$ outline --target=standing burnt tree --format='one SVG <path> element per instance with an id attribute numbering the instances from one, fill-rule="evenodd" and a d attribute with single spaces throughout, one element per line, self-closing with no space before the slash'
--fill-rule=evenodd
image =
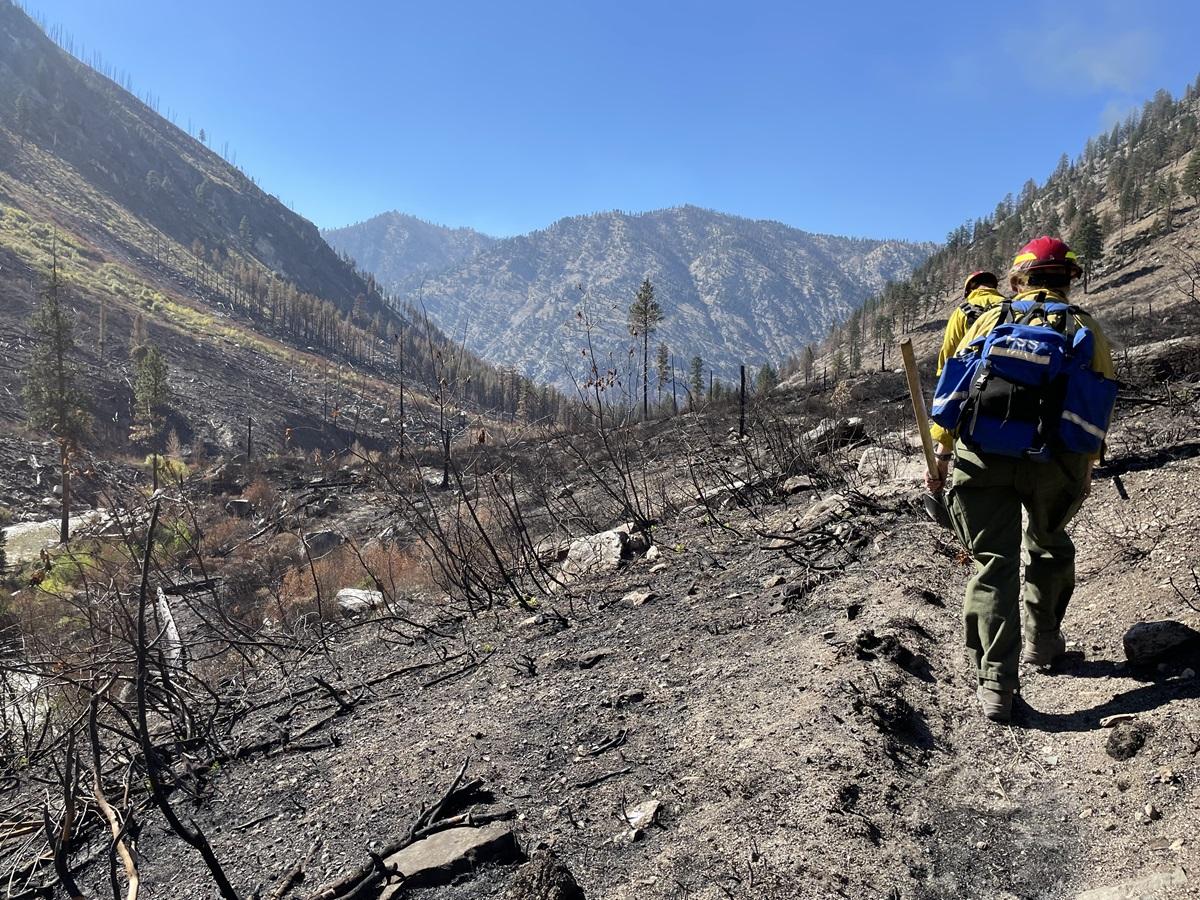
<path id="1" fill-rule="evenodd" d="M 51 432 L 59 443 L 61 470 L 61 514 L 60 541 L 65 544 L 69 539 L 70 481 L 70 459 L 87 422 L 83 394 L 75 385 L 76 364 L 72 359 L 74 348 L 73 315 L 62 303 L 62 289 L 56 252 L 54 254 L 48 283 L 40 305 L 29 322 L 33 338 L 33 349 L 25 375 L 23 393 L 30 427 Z"/>

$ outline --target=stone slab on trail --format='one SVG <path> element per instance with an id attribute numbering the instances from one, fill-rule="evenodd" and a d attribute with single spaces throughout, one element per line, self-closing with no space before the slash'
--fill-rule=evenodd
<path id="1" fill-rule="evenodd" d="M 482 827 L 463 827 L 447 829 L 416 842 L 388 857 L 385 862 L 395 866 L 404 876 L 404 882 L 385 889 L 380 895 L 380 900 L 389 900 L 414 887 L 442 884 L 486 861 L 515 862 L 520 858 L 520 852 L 512 829 L 504 824 L 497 823 Z"/>

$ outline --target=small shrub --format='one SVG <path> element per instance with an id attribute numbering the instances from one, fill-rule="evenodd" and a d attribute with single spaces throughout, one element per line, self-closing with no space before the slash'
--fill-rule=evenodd
<path id="1" fill-rule="evenodd" d="M 144 465 L 147 471 L 152 471 L 157 460 L 159 482 L 179 482 L 186 478 L 189 473 L 187 465 L 183 460 L 157 454 L 149 454 L 144 461 Z"/>
<path id="2" fill-rule="evenodd" d="M 427 564 L 412 550 L 378 544 L 373 544 L 361 552 L 361 561 L 352 546 L 345 545 L 314 562 L 311 568 L 301 553 L 302 562 L 284 575 L 279 595 L 281 611 L 286 615 L 316 611 L 317 592 L 313 580 L 314 570 L 322 599 L 324 616 L 329 617 L 337 614 L 334 598 L 339 590 L 346 588 L 376 590 L 380 588 L 390 597 L 423 591 L 432 585 Z"/>
<path id="3" fill-rule="evenodd" d="M 271 483 L 264 477 L 259 477 L 249 484 L 243 492 L 242 497 L 250 502 L 261 515 L 265 515 L 276 505 L 278 498 L 277 492 Z"/>

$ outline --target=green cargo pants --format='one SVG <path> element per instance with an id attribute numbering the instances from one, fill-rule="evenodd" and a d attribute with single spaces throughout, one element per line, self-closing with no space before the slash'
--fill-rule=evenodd
<path id="1" fill-rule="evenodd" d="M 973 452 L 959 441 L 947 503 L 955 529 L 974 559 L 975 573 L 967 585 L 964 603 L 965 643 L 974 656 L 979 684 L 994 689 L 1016 689 L 1022 637 L 1020 606 L 1025 606 L 1024 636 L 1058 632 L 1075 584 L 1075 548 L 1065 528 L 1082 504 L 1089 457 L 1078 454 L 1062 454 L 1047 463 Z M 1023 542 L 1026 565 L 1023 599 L 1020 588 L 1020 550 Z M 1022 542 L 1022 507 L 1028 515 Z"/>

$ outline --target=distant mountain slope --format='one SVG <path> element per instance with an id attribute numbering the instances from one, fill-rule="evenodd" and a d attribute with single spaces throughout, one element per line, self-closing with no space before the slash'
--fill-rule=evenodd
<path id="1" fill-rule="evenodd" d="M 189 251 L 198 240 L 206 255 L 217 249 L 260 264 L 294 283 L 299 288 L 347 309 L 365 289 L 359 277 L 323 242 L 316 227 L 256 186 L 247 176 L 109 80 L 61 50 L 14 4 L 0 0 L 0 124 L 0 172 L 24 189 L 22 202 L 54 210 L 55 217 L 88 239 L 130 247 L 170 242 Z"/>
<path id="2" fill-rule="evenodd" d="M 469 228 L 447 228 L 395 211 L 378 215 L 366 221 L 340 228 L 323 230 L 322 235 L 335 250 L 349 256 L 363 269 L 372 273 L 383 285 L 399 287 L 408 285 L 413 278 L 448 269 L 464 262 L 495 243 L 496 239 Z"/>
<path id="3" fill-rule="evenodd" d="M 62 271 L 70 305 L 78 314 L 79 361 L 96 404 L 97 439 L 116 447 L 127 441 L 130 415 L 128 339 L 138 317 L 169 359 L 177 409 L 217 443 L 227 444 L 253 415 L 276 443 L 287 427 L 308 445 L 345 443 L 338 414 L 352 403 L 331 399 L 330 383 L 339 388 L 363 376 L 377 380 L 358 394 L 371 397 L 383 419 L 396 397 L 400 358 L 408 390 L 448 377 L 460 386 L 455 398 L 487 409 L 511 401 L 515 383 L 470 355 L 446 351 L 446 338 L 435 328 L 388 303 L 374 279 L 343 259 L 322 239 L 316 227 L 257 186 L 250 178 L 109 79 L 62 50 L 11 0 L 0 0 L 0 324 L 7 365 L 0 367 L 0 420 L 21 424 L 20 371 L 28 345 L 26 321 L 54 254 Z M 545 395 L 530 393 L 530 415 L 546 413 Z"/>
<path id="4" fill-rule="evenodd" d="M 740 362 L 754 366 L 781 361 L 824 333 L 888 280 L 905 277 L 931 252 L 933 245 L 815 235 L 772 221 L 755 221 L 689 206 L 639 214 L 612 212 L 564 219 L 541 231 L 498 241 L 456 268 L 424 279 L 423 303 L 443 329 L 486 358 L 542 380 L 562 382 L 583 345 L 577 314 L 585 300 L 589 316 L 599 321 L 603 350 L 621 356 L 628 338 L 624 330 L 625 312 L 644 277 L 652 280 L 666 317 L 654 341 L 665 341 L 682 366 L 696 354 L 721 377 L 733 377 Z"/>

